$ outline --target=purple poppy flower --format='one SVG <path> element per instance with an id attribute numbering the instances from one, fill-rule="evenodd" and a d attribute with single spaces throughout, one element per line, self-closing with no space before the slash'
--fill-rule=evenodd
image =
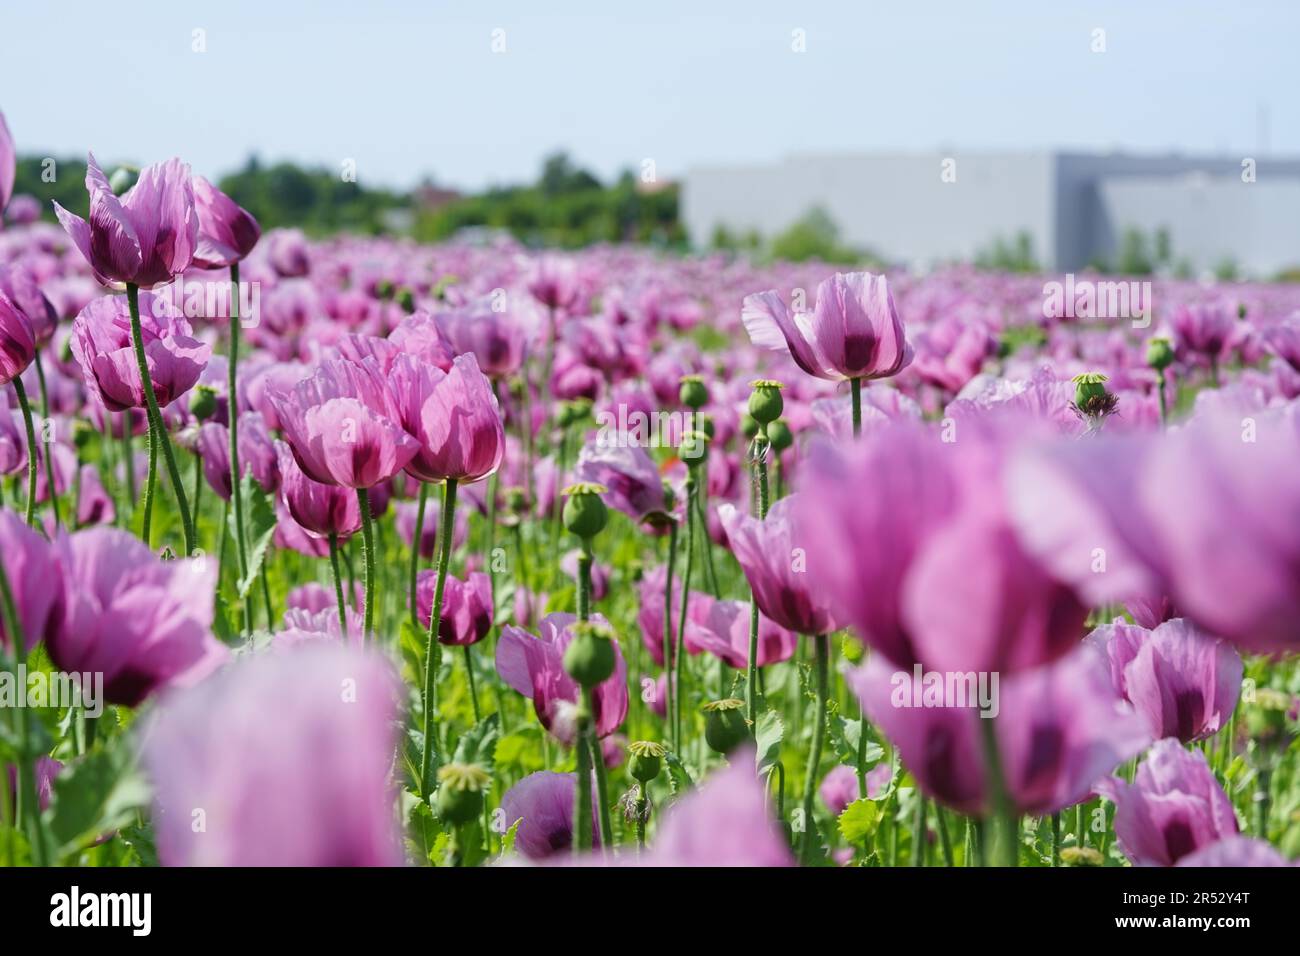
<path id="1" fill-rule="evenodd" d="M 216 584 L 216 562 L 205 558 L 161 562 L 137 538 L 117 529 L 97 527 L 59 538 L 55 544 L 63 570 L 63 614 L 45 643 L 53 663 L 68 672 L 103 672 L 106 700 L 134 707 L 151 694 L 165 687 L 189 686 L 208 676 L 229 658 L 229 651 L 212 636 L 213 600 Z"/>
<path id="2" fill-rule="evenodd" d="M 35 335 L 30 319 L 4 293 L 0 291 L 0 387 L 6 386 L 21 374 L 32 362 L 36 353 Z"/>
<path id="3" fill-rule="evenodd" d="M 93 300 L 74 319 L 71 349 L 87 386 L 95 397 L 111 412 L 145 407 L 146 403 L 133 344 L 128 304 L 122 296 L 105 296 Z M 192 388 L 199 379 L 210 357 L 212 347 L 193 338 L 189 322 L 163 297 L 142 292 L 139 297 L 142 338 L 151 382 L 160 408 L 165 408 Z"/>
<path id="4" fill-rule="evenodd" d="M 438 640 L 445 645 L 472 645 L 484 639 L 492 628 L 494 608 L 491 578 L 483 572 L 473 572 L 463 581 L 453 575 L 446 575 L 442 607 L 438 630 Z M 417 581 L 417 604 L 419 620 L 423 628 L 428 629 L 437 576 L 435 570 L 430 569 L 420 572 Z"/>
<path id="5" fill-rule="evenodd" d="M 895 375 L 912 362 L 912 348 L 908 343 L 885 276 L 862 273 L 837 273 L 819 284 L 813 313 L 792 313 L 775 290 L 745 297 L 741 315 L 752 342 L 759 347 L 786 352 L 804 372 L 828 380 L 884 378 Z"/>
<path id="6" fill-rule="evenodd" d="M 295 278 L 305 276 L 309 273 L 311 267 L 309 247 L 305 236 L 299 229 L 276 229 L 267 234 L 267 254 L 272 267 L 278 275 L 284 278 Z"/>
<path id="7" fill-rule="evenodd" d="M 36 347 L 41 348 L 49 344 L 57 327 L 58 315 L 53 305 L 41 289 L 38 279 L 32 270 L 20 263 L 0 264 L 0 295 L 7 297 L 10 303 L 26 316 L 31 324 Z"/>
<path id="8" fill-rule="evenodd" d="M 434 482 L 449 479 L 473 483 L 487 477 L 499 468 L 504 454 L 505 438 L 499 407 L 489 381 L 480 371 L 472 354 L 457 356 L 450 372 L 445 372 L 404 353 L 395 362 L 392 377 L 393 387 L 403 424 L 414 440 L 418 452 L 406 464 L 407 473 L 421 481 Z"/>
<path id="9" fill-rule="evenodd" d="M 1297 313 L 1284 322 L 1267 330 L 1263 335 L 1266 344 L 1270 350 L 1284 361 L 1293 370 L 1300 371 L 1300 313 Z"/>
<path id="10" fill-rule="evenodd" d="M 431 560 L 435 557 L 440 527 L 440 515 L 441 505 L 433 495 L 427 502 L 420 537 L 420 552 L 422 557 Z M 394 506 L 396 530 L 407 547 L 412 547 L 418 510 L 418 505 L 414 502 L 397 501 Z M 468 517 L 464 509 L 458 509 L 455 514 L 452 543 L 453 550 L 459 549 L 468 539 Z"/>
<path id="11" fill-rule="evenodd" d="M 1181 867 L 1283 867 L 1300 865 L 1294 862 L 1289 862 L 1270 844 L 1263 840 L 1240 836 L 1229 836 L 1207 845 L 1196 851 L 1181 857 L 1175 865 Z"/>
<path id="12" fill-rule="evenodd" d="M 254 217 L 202 176 L 193 178 L 192 188 L 199 229 L 194 264 L 202 268 L 217 268 L 226 267 L 245 258 L 256 244 L 261 234 L 260 226 Z"/>
<path id="13" fill-rule="evenodd" d="M 572 614 L 554 613 L 546 616 L 540 623 L 540 637 L 535 637 L 519 628 L 510 626 L 503 628 L 496 649 L 496 666 L 499 675 L 510 687 L 533 700 L 536 713 L 543 726 L 564 743 L 572 743 L 576 730 L 574 722 L 579 688 L 563 667 L 563 654 L 573 637 L 571 626 L 578 619 Z M 616 667 L 614 674 L 596 687 L 593 722 L 597 737 L 609 736 L 620 727 L 628 711 L 627 668 L 621 650 L 615 640 Z M 591 620 L 606 623 L 601 615 L 593 615 Z"/>
<path id="14" fill-rule="evenodd" d="M 323 360 L 308 377 L 288 391 L 270 395 L 283 433 L 303 474 L 317 482 L 357 489 L 370 488 L 389 479 L 404 468 L 420 448 L 416 441 L 403 429 L 396 400 L 378 366 L 370 359 L 357 363 L 340 360 Z"/>
<path id="15" fill-rule="evenodd" d="M 271 495 L 279 491 L 280 473 L 276 446 L 260 414 L 256 412 L 244 412 L 239 418 L 239 459 L 244 475 L 252 474 L 260 487 Z M 229 454 L 229 432 L 225 425 L 214 422 L 206 422 L 199 428 L 197 451 L 202 458 L 204 473 L 209 485 L 223 500 L 230 501 L 231 481 Z"/>
<path id="16" fill-rule="evenodd" d="M 593 440 L 581 448 L 573 474 L 574 480 L 602 485 L 608 490 L 602 496 L 608 505 L 639 522 L 670 512 L 662 478 L 657 467 L 643 447 L 630 441 L 612 441 L 605 443 Z"/>
<path id="17" fill-rule="evenodd" d="M 1237 835 L 1238 827 L 1232 803 L 1217 781 L 1200 751 L 1189 752 L 1176 740 L 1168 738 L 1156 742 L 1139 768 L 1132 784 L 1115 777 L 1098 784 L 1097 791 L 1116 804 L 1114 828 L 1122 849 L 1132 864 L 1142 866 L 1168 866 L 1220 840 Z"/>
<path id="18" fill-rule="evenodd" d="M 248 657 L 209 683 L 171 698 L 147 729 L 144 759 L 155 784 L 159 859 L 168 866 L 396 866 L 402 862 L 401 838 L 394 814 L 393 754 L 397 744 L 400 685 L 390 666 L 382 657 L 332 643 L 310 642 L 289 653 Z"/>
<path id="19" fill-rule="evenodd" d="M 191 265 L 199 240 L 199 216 L 196 209 L 190 167 L 177 159 L 143 168 L 135 184 L 118 200 L 92 153 L 88 159 L 85 184 L 90 196 L 89 222 L 54 203 L 56 216 L 91 267 L 96 279 L 105 286 L 119 281 L 147 289 L 170 280 Z"/>
<path id="20" fill-rule="evenodd" d="M 53 782 L 65 765 L 61 762 L 47 756 L 43 755 L 36 759 L 34 768 L 39 807 L 43 811 L 48 809 L 52 798 Z M 14 809 L 12 798 L 18 791 L 18 768 L 13 765 L 0 764 L 0 771 L 7 773 L 8 789 L 0 788 L 0 799 L 11 800 L 5 812 L 11 820 Z"/>
<path id="21" fill-rule="evenodd" d="M 801 505 L 798 494 L 777 501 L 763 520 L 742 514 L 729 504 L 721 506 L 719 513 L 730 547 L 751 586 L 755 600 L 763 615 L 795 633 L 807 635 L 825 635 L 841 627 L 840 618 L 830 608 L 824 589 L 819 584 L 821 569 L 815 559 L 809 568 L 805 541 L 796 516 Z"/>
<path id="22" fill-rule="evenodd" d="M 27 460 L 25 428 L 19 409 L 11 407 L 7 392 L 3 390 L 0 394 L 0 475 L 13 475 L 26 468 Z"/>
<path id="23" fill-rule="evenodd" d="M 496 301 L 491 298 L 477 301 L 457 310 L 438 312 L 435 316 L 436 326 L 456 354 L 472 352 L 484 374 L 493 379 L 509 378 L 519 371 L 527 355 L 528 330 L 515 314 L 493 308 Z"/>
<path id="24" fill-rule="evenodd" d="M 1240 656 L 1226 641 L 1208 636 L 1182 618 L 1165 622 L 1152 630 L 1118 621 L 1095 629 L 1088 637 L 1106 652 L 1115 689 L 1147 720 L 1155 737 L 1175 737 L 1184 742 L 1202 739 L 1222 730 L 1237 703 L 1244 669 Z"/>
<path id="25" fill-rule="evenodd" d="M 505 793 L 501 800 L 500 807 L 506 827 L 516 826 L 514 848 L 530 860 L 543 860 L 570 851 L 573 840 L 574 809 L 576 774 L 542 771 L 527 775 Z M 593 840 L 595 847 L 601 845 L 593 785 Z"/>
<path id="26" fill-rule="evenodd" d="M 1139 753 L 1152 738 L 1144 720 L 1129 709 L 1111 686 L 1105 666 L 1095 648 L 1084 646 L 1055 663 L 1001 677 L 995 687 L 992 676 L 968 672 L 927 671 L 918 679 L 915 671 L 899 671 L 880 655 L 872 655 L 865 666 L 849 673 L 847 679 L 871 718 L 899 748 L 902 761 L 930 796 L 964 813 L 982 816 L 991 810 L 978 720 L 993 719 L 1009 798 L 1020 812 L 1041 817 L 1086 799 L 1097 781 L 1124 761 Z"/>
<path id="27" fill-rule="evenodd" d="M 19 623 L 23 631 L 25 647 L 30 650 L 43 640 L 48 641 L 63 614 L 63 574 L 55 552 L 43 537 L 24 523 L 19 515 L 9 510 L 0 510 L 0 557 L 12 589 Z M 0 646 L 12 647 L 13 642 L 0 615 Z"/>
<path id="28" fill-rule="evenodd" d="M 1180 353 L 1204 357 L 1215 362 L 1223 353 L 1233 331 L 1235 320 L 1226 303 L 1218 302 L 1181 304 L 1174 309 L 1170 321 L 1175 337 L 1175 344 Z"/>
<path id="29" fill-rule="evenodd" d="M 341 486 L 315 481 L 303 472 L 288 445 L 278 440 L 275 444 L 280 475 L 280 498 L 294 525 L 300 527 L 308 534 L 320 538 L 336 535 L 343 539 L 360 529 L 362 521 L 357 496 Z"/>
<path id="30" fill-rule="evenodd" d="M 413 356 L 421 362 L 431 364 L 445 372 L 452 370 L 455 357 L 462 350 L 455 348 L 441 330 L 439 322 L 426 310 L 418 310 L 403 319 L 391 333 L 387 340 L 399 350 Z"/>
<path id="31" fill-rule="evenodd" d="M 706 594 L 693 594 L 688 610 L 688 617 L 683 642 L 688 651 L 694 653 L 709 652 L 735 669 L 747 668 L 749 654 L 750 606 L 748 602 L 736 600 L 717 600 Z M 760 614 L 757 665 L 761 667 L 789 660 L 796 652 L 799 635 Z"/>
<path id="32" fill-rule="evenodd" d="M 793 865 L 790 849 L 774 818 L 765 786 L 755 775 L 753 750 L 743 748 L 733 756 L 729 765 L 714 772 L 696 789 L 683 796 L 668 809 L 647 852 L 638 858 L 627 860 L 629 864 L 657 867 L 781 867 Z"/>

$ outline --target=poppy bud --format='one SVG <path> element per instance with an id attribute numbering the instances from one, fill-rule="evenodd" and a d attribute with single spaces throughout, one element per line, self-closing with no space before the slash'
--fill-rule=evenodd
<path id="1" fill-rule="evenodd" d="M 1146 351 L 1146 364 L 1151 368 L 1162 371 L 1171 365 L 1174 360 L 1174 353 L 1170 340 L 1160 337 L 1149 339 Z"/>
<path id="2" fill-rule="evenodd" d="M 681 378 L 680 383 L 679 397 L 682 404 L 690 408 L 698 410 L 707 404 L 709 400 L 709 391 L 700 375 L 689 375 Z"/>
<path id="3" fill-rule="evenodd" d="M 702 708 L 705 714 L 705 736 L 708 746 L 717 753 L 726 755 L 750 739 L 749 725 L 744 715 L 745 702 L 737 698 L 729 698 L 706 703 Z"/>
<path id="4" fill-rule="evenodd" d="M 772 380 L 756 380 L 750 384 L 753 389 L 748 401 L 748 413 L 758 423 L 765 425 L 779 418 L 783 410 L 783 400 L 781 395 L 782 383 Z"/>
<path id="5" fill-rule="evenodd" d="M 190 398 L 189 409 L 196 419 L 202 422 L 211 419 L 217 410 L 216 390 L 208 385 L 197 385 Z"/>
<path id="6" fill-rule="evenodd" d="M 375 286 L 375 297 L 383 301 L 390 301 L 394 296 L 394 285 L 391 280 L 386 278 L 378 281 Z"/>
<path id="7" fill-rule="evenodd" d="M 767 426 L 767 437 L 774 451 L 779 453 L 784 451 L 793 445 L 793 435 L 788 425 L 784 420 L 778 419 Z"/>
<path id="8" fill-rule="evenodd" d="M 407 315 L 415 312 L 416 308 L 413 290 L 406 286 L 402 286 L 397 291 L 396 296 L 396 300 L 399 306 Z"/>
<path id="9" fill-rule="evenodd" d="M 608 522 L 608 509 L 600 495 L 608 490 L 602 485 L 591 483 L 577 483 L 566 488 L 563 493 L 567 499 L 563 507 L 562 518 L 566 529 L 580 538 L 589 540 L 602 531 Z"/>
<path id="10" fill-rule="evenodd" d="M 606 680 L 613 674 L 617 663 L 613 642 L 613 634 L 608 627 L 590 622 L 580 622 L 572 626 L 574 636 L 563 655 L 563 664 L 566 672 L 580 685 L 586 688 L 594 687 Z"/>
<path id="11" fill-rule="evenodd" d="M 712 416 L 705 414 L 696 414 L 695 419 L 697 429 L 707 435 L 710 440 L 714 438 L 716 433 L 715 426 Z"/>
<path id="12" fill-rule="evenodd" d="M 139 177 L 139 169 L 133 167 L 121 166 L 114 171 L 109 180 L 109 186 L 115 195 L 120 196 L 134 186 Z"/>
<path id="13" fill-rule="evenodd" d="M 740 428 L 741 432 L 746 439 L 752 439 L 756 436 L 759 427 L 758 423 L 752 416 L 747 413 L 742 413 L 740 420 Z"/>
<path id="14" fill-rule="evenodd" d="M 663 744 L 647 741 L 637 741 L 628 745 L 628 768 L 630 776 L 642 784 L 647 784 L 658 776 L 662 769 L 662 761 L 667 752 Z"/>
<path id="15" fill-rule="evenodd" d="M 490 784 L 490 776 L 484 768 L 475 764 L 451 763 L 438 770 L 439 787 L 435 799 L 436 808 L 440 817 L 447 822 L 458 825 L 467 823 L 477 818 L 484 806 L 484 792 Z"/>
<path id="16" fill-rule="evenodd" d="M 683 436 L 678 450 L 680 458 L 689 465 L 700 463 L 707 457 L 709 442 L 709 436 L 700 431 L 688 431 Z"/>

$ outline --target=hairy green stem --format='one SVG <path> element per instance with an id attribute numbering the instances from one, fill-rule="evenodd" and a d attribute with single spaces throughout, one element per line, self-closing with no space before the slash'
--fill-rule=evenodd
<path id="1" fill-rule="evenodd" d="M 15 376 L 12 380 L 24 421 L 28 456 L 28 491 L 25 514 L 25 521 L 31 527 L 35 527 L 35 511 L 37 480 L 38 454 L 31 409 L 26 391 L 20 376 Z"/>
<path id="2" fill-rule="evenodd" d="M 428 779 L 434 749 L 432 741 L 436 680 L 440 651 L 437 635 L 441 614 L 446 577 L 450 560 L 457 491 L 457 479 L 446 479 L 439 519 L 439 541 L 434 593 L 426 639 L 422 729 L 423 735 L 423 748 L 421 760 L 421 787 L 427 800 L 432 797 L 432 791 L 424 786 Z"/>
<path id="3" fill-rule="evenodd" d="M 60 528 L 62 524 L 60 498 L 55 478 L 54 459 L 54 443 L 51 441 L 46 444 L 44 463 L 55 529 Z M 40 396 L 43 422 L 50 422 L 50 409 L 48 392 L 41 351 L 36 349 L 33 362 L 36 371 Z M 72 509 L 75 515 L 76 506 L 75 501 Z"/>
<path id="4" fill-rule="evenodd" d="M 829 680 L 829 639 L 827 635 L 817 635 L 813 637 L 815 651 L 816 700 L 811 750 L 809 755 L 803 797 L 804 829 L 800 857 L 805 866 L 812 861 L 813 835 L 816 830 L 813 818 L 813 808 L 827 717 L 828 684 Z"/>

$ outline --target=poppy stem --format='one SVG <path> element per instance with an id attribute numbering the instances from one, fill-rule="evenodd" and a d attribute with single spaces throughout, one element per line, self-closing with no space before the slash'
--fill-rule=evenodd
<path id="1" fill-rule="evenodd" d="M 928 835 L 927 826 L 926 801 L 924 795 L 918 790 L 916 794 L 917 804 L 913 827 L 912 854 L 912 866 L 917 867 L 922 867 L 926 865 L 926 855 Z"/>
<path id="2" fill-rule="evenodd" d="M 992 809 L 994 822 L 989 837 L 995 848 L 1001 851 L 1002 865 L 1012 867 L 1018 866 L 1018 854 L 1019 821 L 1007 795 L 995 725 L 996 718 L 977 716 L 983 743 L 986 782 L 992 797 Z"/>
<path id="3" fill-rule="evenodd" d="M 578 567 L 577 609 L 579 621 L 589 621 L 591 611 L 591 595 L 592 591 L 591 576 L 591 569 L 593 561 L 590 538 L 582 537 L 577 563 Z"/>
<path id="4" fill-rule="evenodd" d="M 418 616 L 417 585 L 421 547 L 428 496 L 428 484 L 422 481 L 419 488 L 416 518 L 413 534 L 408 580 L 409 595 L 408 599 L 410 618 L 417 627 L 419 623 Z"/>
<path id="5" fill-rule="evenodd" d="M 865 796 L 867 792 L 866 779 L 866 749 L 867 741 L 865 709 L 860 699 L 858 703 L 859 734 L 855 757 L 855 769 L 860 795 Z M 861 399 L 862 379 L 855 377 L 850 382 L 853 437 L 859 439 L 861 432 Z"/>
<path id="6" fill-rule="evenodd" d="M 16 717 L 18 783 L 15 802 L 15 821 L 21 830 L 23 817 L 27 816 L 33 863 L 44 868 L 49 862 L 36 779 L 36 755 L 29 750 L 31 743 L 28 720 L 29 707 L 19 705 Z M 0 609 L 7 634 L 14 649 L 15 675 L 24 670 L 27 657 L 26 642 L 7 571 L 0 559 Z M 16 376 L 13 383 L 20 385 Z"/>
<path id="7" fill-rule="evenodd" d="M 673 719 L 676 739 L 680 742 L 682 738 L 682 699 L 684 695 L 681 677 L 685 626 L 687 621 L 693 565 L 695 526 L 694 498 L 696 493 L 695 466 L 690 464 L 687 471 L 686 488 L 686 530 L 685 565 L 682 582 L 680 607 L 673 659 L 673 681 L 675 692 Z"/>
<path id="8" fill-rule="evenodd" d="M 666 578 L 664 604 L 664 623 L 663 656 L 665 679 L 665 716 L 674 753 L 678 751 L 678 742 L 674 733 L 672 720 L 674 695 L 673 688 L 672 667 L 674 643 L 673 614 L 672 594 L 677 543 L 677 523 L 674 519 L 669 526 L 668 552 L 666 563 Z"/>
<path id="9" fill-rule="evenodd" d="M 328 538 L 329 546 L 329 554 L 335 591 L 340 629 L 340 633 L 345 639 L 348 631 L 347 625 L 346 608 L 340 570 L 338 537 L 336 533 L 331 533 Z"/>
<path id="10" fill-rule="evenodd" d="M 806 865 L 812 861 L 813 835 L 816 829 L 813 819 L 813 808 L 827 716 L 829 661 L 829 636 L 816 634 L 813 638 L 815 653 L 816 700 L 811 749 L 809 755 L 803 797 L 803 831 L 800 858 L 802 863 Z"/>
<path id="11" fill-rule="evenodd" d="M 592 823 L 591 780 L 592 770 L 591 749 L 588 744 L 589 729 L 591 722 L 591 709 L 585 692 L 579 695 L 576 718 L 575 755 L 576 764 L 575 783 L 576 789 L 574 806 L 575 810 L 573 848 L 576 855 L 590 850 L 592 844 Z"/>
<path id="12" fill-rule="evenodd" d="M 368 490 L 364 488 L 357 488 L 357 495 L 362 522 L 362 544 L 365 585 L 365 604 L 363 614 L 364 623 L 362 641 L 369 640 L 372 634 L 375 609 L 375 569 L 376 561 L 373 522 L 371 514 Z"/>
<path id="13" fill-rule="evenodd" d="M 182 524 L 185 556 L 193 556 L 195 547 L 195 538 L 193 522 L 183 484 L 160 411 L 150 374 L 143 340 L 138 297 L 139 290 L 137 285 L 129 282 L 126 287 L 129 309 L 133 344 L 152 433 L 151 442 L 160 446 L 171 483 L 175 493 Z M 150 473 L 154 473 L 157 467 L 151 464 Z"/>
<path id="14" fill-rule="evenodd" d="M 31 409 L 26 390 L 19 376 L 15 376 L 12 381 L 22 413 L 25 426 L 28 457 L 28 491 L 25 515 L 25 520 L 29 527 L 35 527 L 35 509 L 37 478 L 37 449 Z"/>
<path id="15" fill-rule="evenodd" d="M 432 799 L 432 788 L 427 785 L 434 748 L 432 742 L 436 681 L 440 652 L 437 636 L 441 614 L 445 584 L 452 546 L 452 531 L 454 523 L 458 480 L 449 477 L 445 482 L 439 520 L 439 539 L 434 596 L 431 608 L 426 643 L 422 722 L 423 746 L 421 761 L 421 790 L 427 801 Z"/>
<path id="16" fill-rule="evenodd" d="M 481 721 L 480 708 L 473 668 L 471 645 L 463 645 L 464 657 L 474 721 L 476 725 Z"/>
<path id="17" fill-rule="evenodd" d="M 646 784 L 639 782 L 635 807 L 636 834 L 638 850 L 643 852 L 645 848 L 645 828 L 647 812 Z"/>
<path id="18" fill-rule="evenodd" d="M 602 748 L 597 735 L 593 719 L 589 718 L 588 722 L 587 743 L 590 749 L 590 757 L 595 774 L 596 784 L 597 812 L 603 851 L 610 852 L 613 844 L 612 825 L 609 806 L 607 776 Z M 584 688 L 583 693 L 586 698 L 586 709 L 590 715 L 594 715 L 595 709 L 594 697 L 595 693 L 594 688 Z"/>
<path id="19" fill-rule="evenodd" d="M 242 496 L 238 440 L 237 370 L 240 334 L 239 307 L 239 263 L 234 261 L 230 267 L 231 282 L 229 332 L 229 350 L 227 376 L 228 440 L 231 481 L 231 503 L 233 507 L 238 568 L 240 579 L 246 578 L 248 571 L 247 539 Z M 251 613 L 247 609 L 244 618 L 246 630 L 251 631 Z M 250 603 L 246 597 L 244 604 Z"/>
<path id="20" fill-rule="evenodd" d="M 55 530 L 61 527 L 61 510 L 59 493 L 56 485 L 53 455 L 53 442 L 46 443 L 44 460 L 47 483 L 54 520 Z M 50 410 L 48 392 L 41 353 L 38 348 L 33 355 L 40 395 L 43 422 L 50 422 Z M 74 502 L 73 509 L 75 514 L 76 503 Z"/>
<path id="21" fill-rule="evenodd" d="M 757 658 L 758 652 L 760 613 L 751 587 L 751 612 L 749 650 L 747 665 L 747 717 L 752 727 L 757 723 L 757 704 L 759 695 Z M 762 426 L 751 444 L 750 457 L 758 494 L 758 519 L 764 519 L 768 509 L 768 483 L 766 461 L 769 447 L 764 430 Z"/>
<path id="22" fill-rule="evenodd" d="M 158 444 L 156 434 L 150 427 L 148 446 L 149 450 L 148 467 L 144 496 L 141 538 L 148 547 L 152 550 L 151 533 L 151 524 L 154 498 L 156 491 L 157 452 Z"/>

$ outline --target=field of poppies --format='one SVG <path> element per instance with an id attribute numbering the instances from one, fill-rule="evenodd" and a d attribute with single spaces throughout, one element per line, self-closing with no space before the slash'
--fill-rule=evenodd
<path id="1" fill-rule="evenodd" d="M 396 240 L 269 231 L 178 158 L 111 178 L 90 158 L 87 216 L 12 196 L 14 146 L 0 124 L 0 530 L 0 865 L 43 865 L 1164 866 L 1285 865 L 1300 852 L 1300 286 L 1072 277 L 1012 275 L 955 267 L 922 277 L 601 246 L 570 253 L 530 250 L 509 241 L 431 246 Z"/>

